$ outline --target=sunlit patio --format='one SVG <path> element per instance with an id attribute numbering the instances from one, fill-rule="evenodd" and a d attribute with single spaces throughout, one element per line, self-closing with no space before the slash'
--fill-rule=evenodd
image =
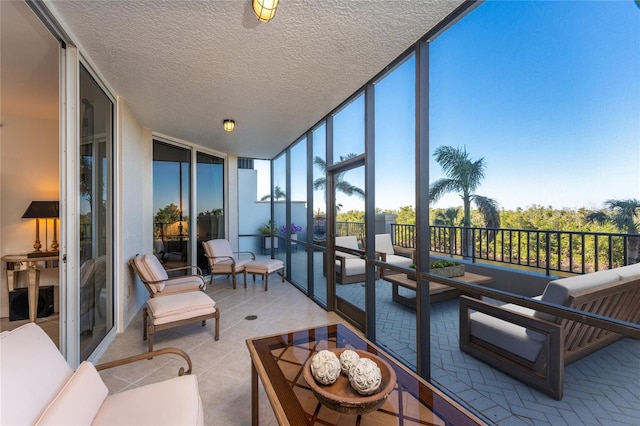
<path id="1" fill-rule="evenodd" d="M 640 412 L 640 341 L 625 338 L 565 367 L 564 399 L 558 401 L 460 351 L 458 345 L 459 322 L 458 298 L 431 304 L 431 375 L 433 383 L 491 424 L 565 425 L 586 424 L 623 424 L 636 425 Z M 237 290 L 231 289 L 231 280 L 216 278 L 207 291 L 217 302 L 222 312 L 220 342 L 213 341 L 211 330 L 194 325 L 162 332 L 156 336 L 156 347 L 177 346 L 187 351 L 194 360 L 194 369 L 199 381 L 208 424 L 250 424 L 249 356 L 243 341 L 247 338 L 344 320 L 333 313 L 328 313 L 291 284 L 272 277 L 266 293 L 259 277 L 255 284 L 249 276 L 247 289 L 243 288 L 241 278 Z M 416 312 L 391 300 L 391 283 L 380 279 L 376 281 L 376 304 L 377 344 L 397 357 L 401 362 L 415 370 L 416 361 L 415 344 Z M 145 348 L 141 336 L 141 314 L 122 335 L 118 335 L 102 360 L 134 353 Z M 130 378 L 115 371 L 107 381 L 113 391 L 146 383 L 145 375 L 156 377 L 171 373 L 162 371 L 170 366 L 154 366 L 152 371 L 126 372 L 135 375 Z M 337 291 L 340 296 L 353 302 L 364 301 L 364 286 L 360 283 L 338 286 Z M 261 424 L 276 424 L 266 398 L 263 393 L 260 412 Z M 306 268 L 305 251 L 292 252 L 292 268 Z M 322 252 L 315 252 L 314 262 L 322 262 Z M 316 286 L 324 280 L 320 272 L 315 278 Z M 257 320 L 249 321 L 244 318 L 250 315 L 257 315 Z M 299 276 L 293 269 L 292 276 Z"/>

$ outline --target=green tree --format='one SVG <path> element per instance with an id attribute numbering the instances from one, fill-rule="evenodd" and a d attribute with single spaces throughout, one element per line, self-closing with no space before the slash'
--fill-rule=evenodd
<path id="1" fill-rule="evenodd" d="M 459 217 L 460 211 L 460 207 L 450 207 L 443 210 L 438 209 L 435 213 L 433 224 L 440 226 L 460 226 L 461 222 Z"/>
<path id="2" fill-rule="evenodd" d="M 592 222 L 600 224 L 611 223 L 619 230 L 631 234 L 638 234 L 640 227 L 640 202 L 636 199 L 629 199 L 623 200 L 611 199 L 604 202 L 605 208 L 606 209 L 589 213 L 586 217 L 586 220 Z M 628 259 L 628 264 L 635 264 L 638 259 L 638 253 L 639 237 L 628 237 L 627 255 Z"/>
<path id="3" fill-rule="evenodd" d="M 335 175 L 335 180 L 336 190 L 341 192 L 348 196 L 357 196 L 363 200 L 365 196 L 364 190 L 344 180 L 344 176 L 346 172 L 340 172 Z M 327 166 L 325 160 L 317 156 L 314 159 L 314 165 L 323 172 L 323 176 L 316 179 L 313 184 L 315 190 L 326 190 L 326 174 Z M 356 154 L 351 153 L 345 156 L 340 156 L 340 162 L 342 162 L 357 156 Z"/>
<path id="4" fill-rule="evenodd" d="M 158 210 L 154 218 L 154 222 L 157 224 L 161 223 L 166 224 L 174 223 L 180 221 L 181 217 L 181 213 L 179 208 L 176 204 L 172 203 L 163 208 Z"/>
<path id="5" fill-rule="evenodd" d="M 467 227 L 471 226 L 471 202 L 473 202 L 484 217 L 486 228 L 496 228 L 500 226 L 500 220 L 497 201 L 475 193 L 485 175 L 486 165 L 483 157 L 476 161 L 471 160 L 465 148 L 455 148 L 447 146 L 441 146 L 435 149 L 434 157 L 448 177 L 437 180 L 430 185 L 430 202 L 436 202 L 444 195 L 451 192 L 458 192 L 463 202 L 464 213 L 463 220 L 463 226 Z"/>

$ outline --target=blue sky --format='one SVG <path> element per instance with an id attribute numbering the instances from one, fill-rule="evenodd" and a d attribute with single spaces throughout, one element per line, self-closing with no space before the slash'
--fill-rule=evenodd
<path id="1" fill-rule="evenodd" d="M 488 173 L 478 193 L 496 199 L 503 208 L 510 209 L 536 204 L 558 208 L 599 207 L 608 198 L 640 198 L 640 10 L 632 0 L 621 1 L 507 1 L 487 1 L 432 43 L 430 55 L 431 151 L 440 145 L 464 146 L 473 158 L 485 157 Z M 437 203 L 436 207 L 461 204 L 456 196 L 448 196 Z M 441 178 L 440 167 L 432 160 L 430 181 Z"/>
<path id="2" fill-rule="evenodd" d="M 559 208 L 600 208 L 607 198 L 640 198 L 640 9 L 633 0 L 605 1 L 486 1 L 433 41 L 430 46 L 430 154 L 440 145 L 464 146 L 474 160 L 484 156 L 488 172 L 477 194 L 494 198 L 503 209 L 525 208 L 534 204 Z M 415 204 L 413 163 L 414 159 L 413 90 L 415 61 L 411 57 L 376 85 L 376 206 L 385 210 Z M 338 155 L 362 152 L 364 125 L 361 96 L 334 118 Z M 462 205 L 458 195 L 448 195 L 432 206 L 443 207 Z M 431 158 L 429 182 L 443 177 L 439 165 Z M 362 177 L 347 175 L 346 180 L 356 184 Z M 352 208 L 360 208 L 360 202 L 355 202 Z M 344 211 L 352 207 L 345 201 Z"/>

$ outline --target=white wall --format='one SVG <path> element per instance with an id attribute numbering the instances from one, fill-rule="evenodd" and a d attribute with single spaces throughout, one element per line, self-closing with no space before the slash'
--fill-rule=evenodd
<path id="1" fill-rule="evenodd" d="M 117 166 L 119 179 L 117 191 L 119 208 L 117 214 L 120 225 L 120 231 L 116 238 L 120 255 L 116 261 L 118 294 L 122 322 L 119 326 L 126 327 L 131 321 L 148 298 L 148 293 L 144 286 L 133 273 L 127 263 L 130 258 L 139 253 L 151 253 L 152 249 L 153 183 L 152 175 L 153 171 L 152 163 L 153 159 L 152 134 L 151 129 L 144 128 L 130 110 L 124 98 L 118 98 L 119 146 Z"/>
<path id="2" fill-rule="evenodd" d="M 35 219 L 21 219 L 23 214 L 32 201 L 39 200 L 46 201 L 59 199 L 59 163 L 58 124 L 57 120 L 32 117 L 22 117 L 10 115 L 2 112 L 2 126 L 0 134 L 0 252 L 2 256 L 9 254 L 24 254 L 32 252 L 35 239 Z M 8 295 L 6 277 L 6 265 L 3 261 L 0 273 L 0 316 L 8 318 Z M 40 286 L 58 285 L 58 268 L 41 271 Z M 46 230 L 41 220 L 40 238 L 44 250 Z M 48 222 L 49 246 L 52 240 L 52 222 Z"/>

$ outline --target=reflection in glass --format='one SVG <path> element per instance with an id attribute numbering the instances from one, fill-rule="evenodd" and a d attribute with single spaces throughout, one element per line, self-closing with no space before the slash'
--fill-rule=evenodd
<path id="1" fill-rule="evenodd" d="M 79 297 L 80 301 L 79 324 L 81 361 L 87 359 L 114 324 L 113 305 L 113 288 L 110 277 L 111 252 L 110 241 L 112 211 L 111 202 L 112 187 L 111 182 L 111 162 L 113 138 L 113 104 L 84 66 L 80 65 L 80 97 L 81 101 L 80 122 L 79 174 L 80 178 L 79 198 L 80 218 L 79 224 L 80 248 Z"/>
<path id="2" fill-rule="evenodd" d="M 275 258 L 285 261 L 285 257 L 286 251 L 279 248 L 284 247 L 284 240 L 279 238 L 280 234 L 279 230 L 281 226 L 286 225 L 286 210 L 285 212 L 287 194 L 286 193 L 286 152 L 273 161 L 273 180 L 272 184 L 274 212 L 272 227 L 274 230 L 273 247 L 271 252 L 275 254 Z M 266 238 L 264 244 L 270 244 L 270 238 Z"/>
<path id="3" fill-rule="evenodd" d="M 165 268 L 168 269 L 187 265 L 190 260 L 189 245 L 190 207 L 190 176 L 191 154 L 190 150 L 154 140 L 153 149 L 153 197 L 154 215 L 153 219 L 154 227 L 154 252 Z"/>
<path id="4" fill-rule="evenodd" d="M 196 156 L 197 158 L 196 176 L 197 182 L 196 195 L 197 229 L 197 263 L 200 268 L 204 270 L 208 268 L 208 264 L 204 251 L 202 243 L 214 239 L 225 239 L 224 190 L 224 159 L 204 153 L 198 152 Z"/>

